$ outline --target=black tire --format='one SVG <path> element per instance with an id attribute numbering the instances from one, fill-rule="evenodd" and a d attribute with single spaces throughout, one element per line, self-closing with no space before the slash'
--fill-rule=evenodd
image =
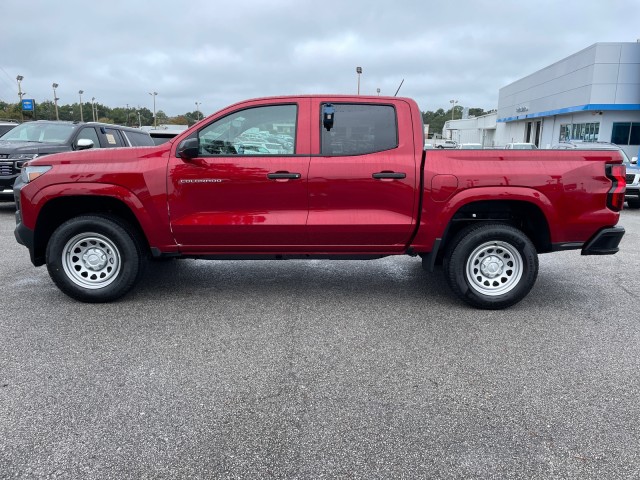
<path id="1" fill-rule="evenodd" d="M 48 242 L 46 253 L 46 262 L 50 277 L 63 292 L 73 298 L 84 302 L 95 303 L 112 301 L 126 294 L 134 285 L 144 270 L 147 255 L 142 251 L 142 244 L 135 230 L 115 217 L 96 215 L 75 217 L 59 226 L 54 232 Z"/>
<path id="2" fill-rule="evenodd" d="M 640 197 L 631 197 L 633 198 L 629 198 L 626 200 L 629 209 L 636 209 L 640 208 Z"/>
<path id="3" fill-rule="evenodd" d="M 446 251 L 443 265 L 445 277 L 453 292 L 465 302 L 477 308 L 486 309 L 501 309 L 511 306 L 523 299 L 532 288 L 536 280 L 538 271 L 538 259 L 536 250 L 530 239 L 521 231 L 511 226 L 503 224 L 483 224 L 468 227 L 459 232 Z"/>

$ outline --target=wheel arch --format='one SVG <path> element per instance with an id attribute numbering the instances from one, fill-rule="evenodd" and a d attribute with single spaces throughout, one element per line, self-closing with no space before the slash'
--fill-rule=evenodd
<path id="1" fill-rule="evenodd" d="M 72 218 L 84 215 L 108 215 L 119 219 L 134 230 L 134 234 L 139 238 L 145 251 L 149 251 L 149 243 L 142 227 L 138 219 L 126 203 L 119 199 L 109 196 L 83 195 L 71 195 L 53 198 L 43 205 L 38 215 L 34 233 L 34 259 L 37 266 L 45 263 L 46 251 L 47 244 L 53 233 L 61 224 Z"/>
<path id="2" fill-rule="evenodd" d="M 544 253 L 552 251 L 551 232 L 548 220 L 540 207 L 534 203 L 522 200 L 480 200 L 470 202 L 460 207 L 452 216 L 445 230 L 440 246 L 436 263 L 441 263 L 448 244 L 455 238 L 458 233 L 469 225 L 482 223 L 497 222 L 506 224 L 516 227 L 529 237 L 536 249 L 537 253 Z"/>

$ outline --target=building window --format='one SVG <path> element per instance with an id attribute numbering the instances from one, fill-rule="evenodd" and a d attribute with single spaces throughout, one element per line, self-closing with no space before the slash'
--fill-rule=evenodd
<path id="1" fill-rule="evenodd" d="M 621 122 L 619 123 L 613 123 L 611 142 L 620 145 L 640 145 L 640 123 L 636 122 Z"/>
<path id="2" fill-rule="evenodd" d="M 564 142 L 575 140 L 579 140 L 585 142 L 597 142 L 599 137 L 599 129 L 600 125 L 598 121 L 594 123 L 566 124 L 561 124 L 560 129 L 559 141 Z"/>

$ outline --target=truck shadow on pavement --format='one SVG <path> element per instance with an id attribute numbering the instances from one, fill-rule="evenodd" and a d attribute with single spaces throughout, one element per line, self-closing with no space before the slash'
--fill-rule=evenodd
<path id="1" fill-rule="evenodd" d="M 444 281 L 440 271 L 429 273 L 423 270 L 419 259 L 408 257 L 390 257 L 385 259 L 362 261 L 300 260 L 279 260 L 216 261 L 183 259 L 158 262 L 150 262 L 144 275 L 133 291 L 138 297 L 150 297 L 208 295 L 213 296 L 242 294 L 248 297 L 270 296 L 277 295 L 287 299 L 305 295 L 341 297 L 346 296 L 357 296 L 371 300 L 372 296 L 382 305 L 413 298 L 421 302 L 430 301 L 452 305 L 458 303 Z"/>

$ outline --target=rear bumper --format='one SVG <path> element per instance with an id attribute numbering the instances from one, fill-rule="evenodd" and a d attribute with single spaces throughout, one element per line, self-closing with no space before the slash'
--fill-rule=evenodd
<path id="1" fill-rule="evenodd" d="M 581 253 L 583 255 L 608 255 L 617 253 L 619 250 L 618 246 L 625 233 L 625 229 L 619 226 L 613 227 L 605 228 L 596 233 L 583 247 Z"/>

